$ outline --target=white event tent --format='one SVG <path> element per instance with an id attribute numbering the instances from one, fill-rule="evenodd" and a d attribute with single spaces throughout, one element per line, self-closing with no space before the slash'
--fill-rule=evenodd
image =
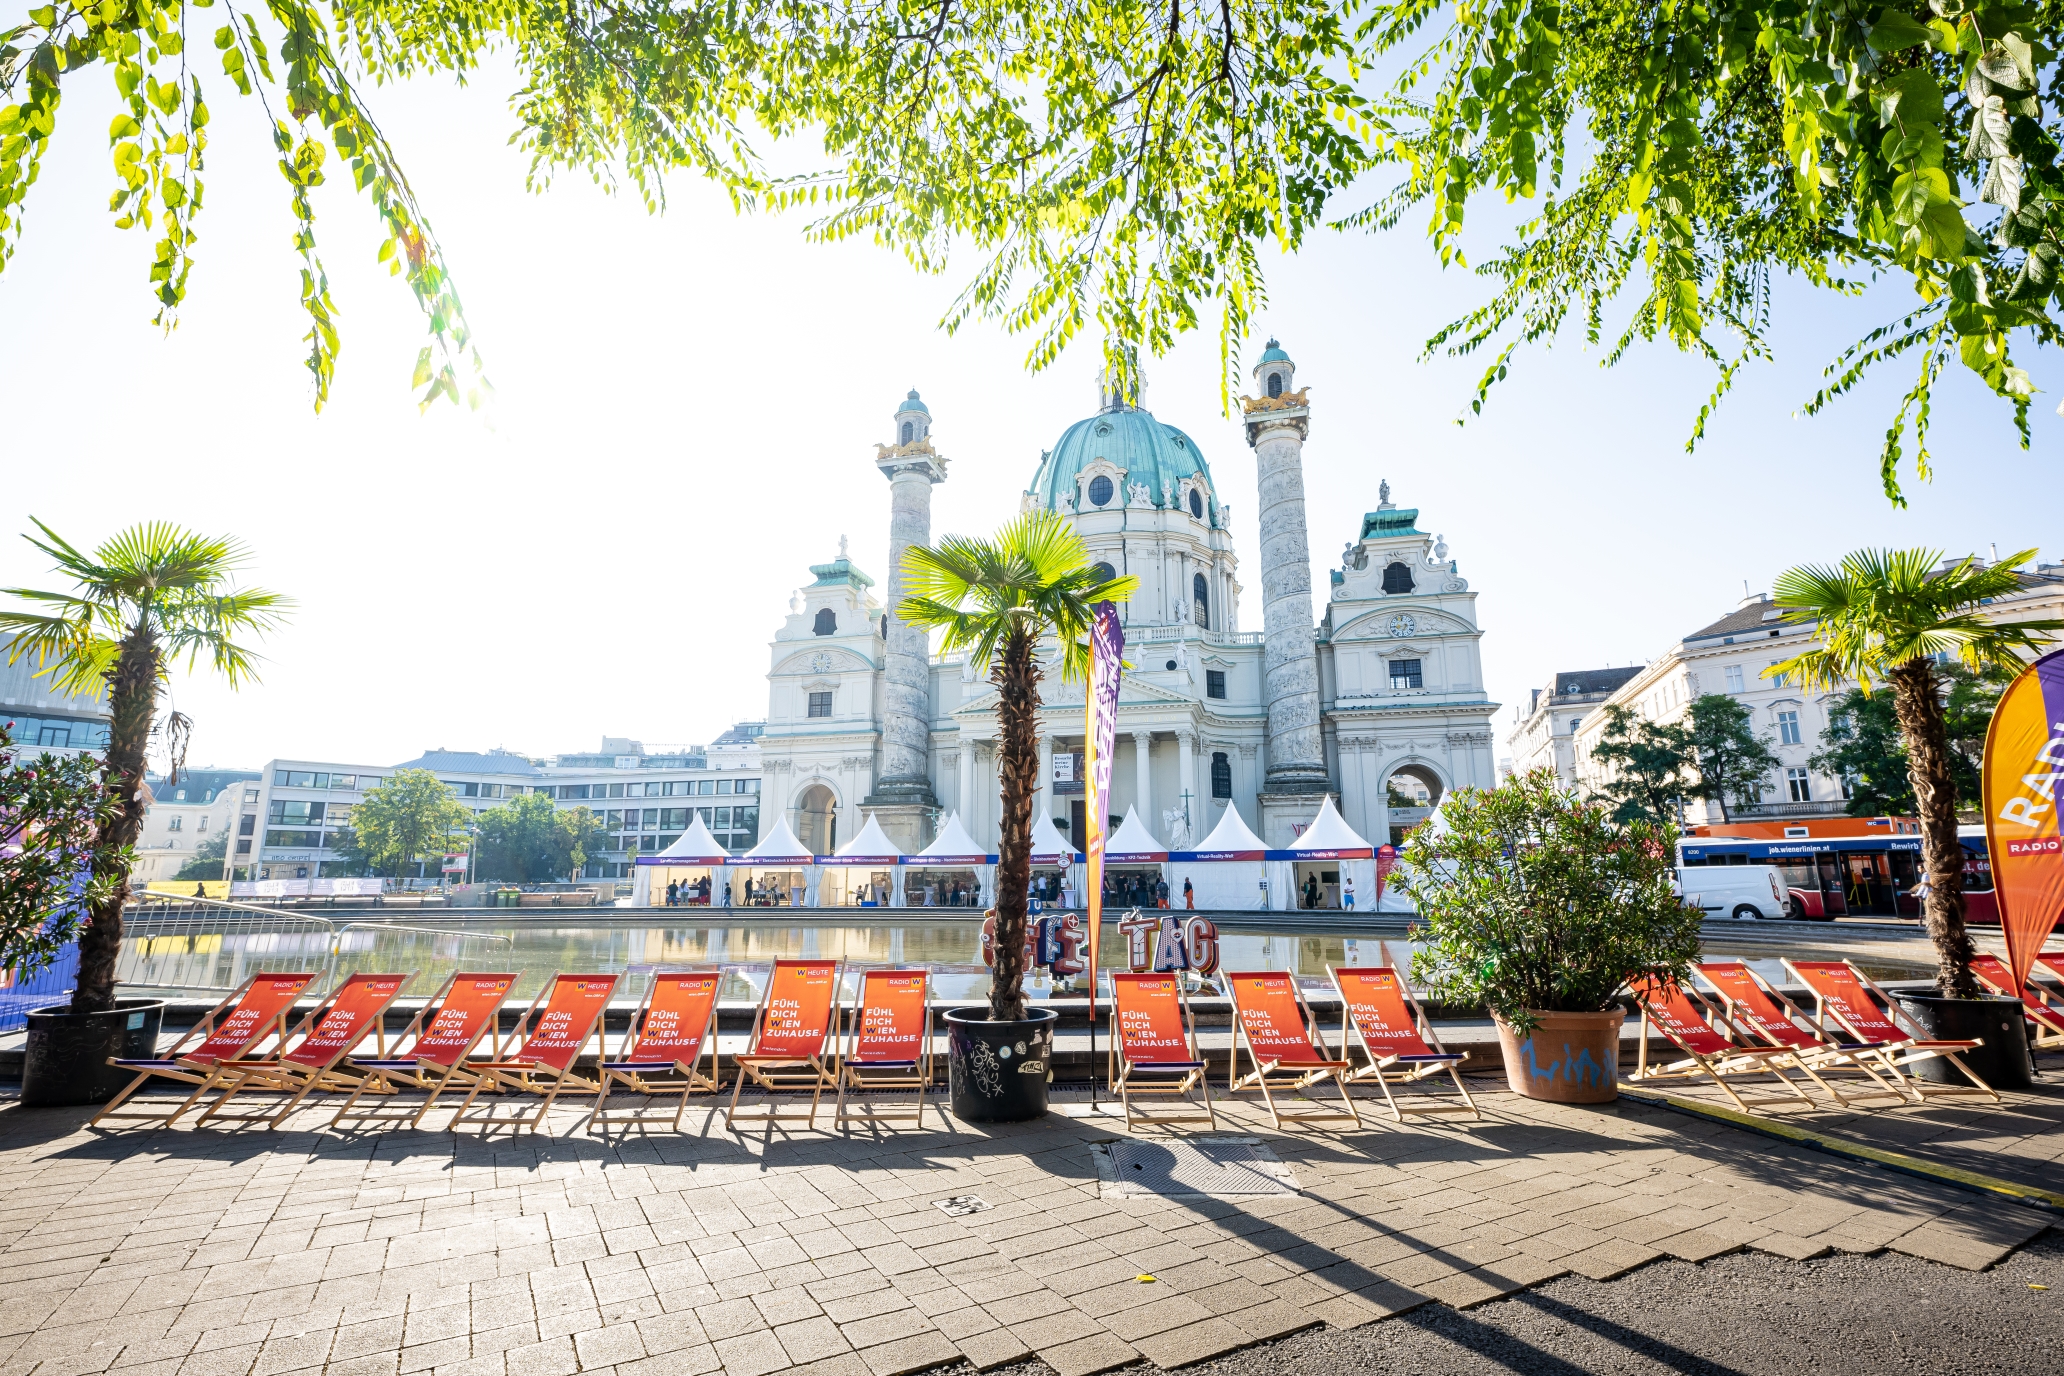
<path id="1" fill-rule="evenodd" d="M 1312 824 L 1296 840 L 1287 851 L 1274 851 L 1269 863 L 1271 907 L 1282 912 L 1302 906 L 1302 891 L 1306 878 L 1323 869 L 1335 869 L 1344 880 L 1351 877 L 1358 905 L 1373 904 L 1375 895 L 1374 852 L 1370 844 L 1345 822 L 1328 794 Z M 1322 906 L 1339 906 L 1338 890 L 1326 894 L 1331 900 Z"/>
<path id="2" fill-rule="evenodd" d="M 1235 805 L 1228 802 L 1217 826 L 1194 850 L 1181 853 L 1171 865 L 1172 902 L 1179 904 L 1182 885 L 1186 879 L 1192 883 L 1197 908 L 1236 910 L 1266 907 L 1268 898 L 1266 848 L 1264 842 L 1248 827 Z"/>
<path id="3" fill-rule="evenodd" d="M 933 843 L 917 855 L 905 858 L 905 867 L 972 870 L 980 887 L 981 903 L 986 905 L 994 901 L 995 865 L 996 857 L 985 852 L 969 833 L 956 812 L 949 815 Z"/>
<path id="4" fill-rule="evenodd" d="M 1083 857 L 1058 830 L 1052 818 L 1042 809 L 1034 821 L 1030 836 L 1031 864 L 1034 871 L 1061 869 L 1064 895 L 1070 898 L 1083 893 Z M 1063 902 L 1063 906 L 1080 906 L 1079 899 L 1072 903 Z"/>
<path id="5" fill-rule="evenodd" d="M 787 884 L 782 896 L 795 903 L 797 886 L 803 890 L 801 896 L 803 906 L 816 906 L 820 872 L 817 858 L 795 835 L 785 816 L 778 818 L 771 833 L 734 863 L 745 867 L 745 875 L 741 877 L 738 898 L 743 899 L 743 883 L 757 872 L 770 871 L 781 873 L 802 872 L 802 886 Z"/>
<path id="6" fill-rule="evenodd" d="M 655 855 L 640 857 L 636 863 L 631 904 L 634 908 L 663 904 L 664 887 L 671 882 L 694 882 L 707 877 L 711 882 L 711 905 L 724 905 L 726 888 L 721 869 L 731 857 L 722 845 L 717 842 L 698 812 L 693 814 L 689 827 L 674 843 Z M 661 896 L 655 900 L 655 888 Z"/>
<path id="7" fill-rule="evenodd" d="M 860 901 L 864 905 L 876 905 L 896 901 L 900 896 L 895 891 L 898 879 L 895 867 L 902 863 L 903 854 L 885 834 L 874 816 L 870 815 L 857 835 L 818 863 L 829 872 L 819 883 L 818 896 L 820 903 L 825 898 L 823 883 L 831 883 L 830 901 L 833 906 L 848 905 L 850 886 L 855 883 L 870 883 L 866 877 L 856 877 L 855 871 L 867 874 L 888 870 L 887 890 L 879 896 Z"/>

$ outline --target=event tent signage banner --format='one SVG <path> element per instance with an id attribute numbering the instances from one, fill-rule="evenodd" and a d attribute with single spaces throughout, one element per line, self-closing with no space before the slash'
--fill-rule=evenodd
<path id="1" fill-rule="evenodd" d="M 2008 960 L 2017 984 L 2025 987 L 2036 956 L 2064 908 L 2064 837 L 2058 821 L 2059 788 L 2064 784 L 2064 651 L 2055 651 L 2035 661 L 2012 682 L 1998 702 L 1987 735 L 1982 767 L 1987 839 Z"/>

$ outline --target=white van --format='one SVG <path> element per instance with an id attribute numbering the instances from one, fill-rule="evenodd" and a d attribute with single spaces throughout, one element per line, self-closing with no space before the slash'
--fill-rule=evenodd
<path id="1" fill-rule="evenodd" d="M 1781 870 L 1773 865 L 1701 865 L 1678 867 L 1679 892 L 1685 902 L 1710 914 L 1723 913 L 1737 920 L 1778 919 L 1790 916 L 1789 890 Z"/>

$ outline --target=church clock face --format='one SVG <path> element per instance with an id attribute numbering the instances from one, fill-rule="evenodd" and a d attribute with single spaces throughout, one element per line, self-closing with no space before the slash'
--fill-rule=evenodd
<path id="1" fill-rule="evenodd" d="M 1417 629 L 1416 619 L 1408 613 L 1399 613 L 1391 618 L 1388 625 L 1389 634 L 1393 637 L 1405 637 L 1413 635 Z"/>

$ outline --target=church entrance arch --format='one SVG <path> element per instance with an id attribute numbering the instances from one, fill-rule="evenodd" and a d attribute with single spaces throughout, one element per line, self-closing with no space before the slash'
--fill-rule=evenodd
<path id="1" fill-rule="evenodd" d="M 1407 834 L 1426 819 L 1444 795 L 1446 786 L 1438 773 L 1427 765 L 1406 763 L 1393 770 L 1386 780 L 1385 796 L 1391 844 L 1402 845 Z"/>
<path id="2" fill-rule="evenodd" d="M 835 850 L 837 843 L 837 800 L 831 789 L 822 784 L 813 784 L 802 793 L 798 803 L 795 829 L 798 840 L 813 854 L 826 855 Z"/>

